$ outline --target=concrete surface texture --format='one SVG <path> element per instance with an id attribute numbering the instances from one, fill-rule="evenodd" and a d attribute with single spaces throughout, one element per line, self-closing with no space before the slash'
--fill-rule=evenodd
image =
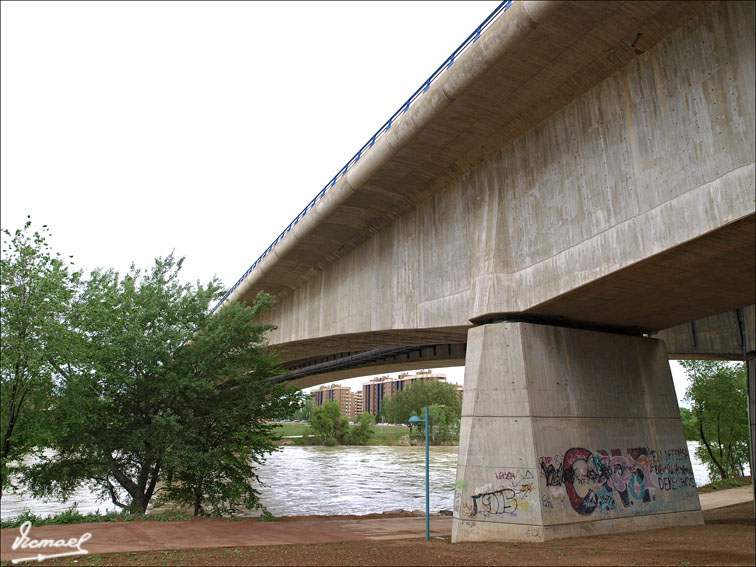
<path id="1" fill-rule="evenodd" d="M 248 300 L 261 288 L 277 294 L 281 303 L 268 319 L 278 327 L 271 340 L 282 348 L 284 361 L 388 345 L 462 343 L 472 322 L 513 313 L 649 333 L 752 304 L 756 289 L 754 177 L 754 3 L 517 3 L 427 93 L 317 206 L 232 295 L 232 300 Z M 641 32 L 638 52 L 630 46 Z"/>
<path id="2" fill-rule="evenodd" d="M 469 334 L 458 470 L 454 506 L 453 541 L 541 541 L 599 533 L 701 523 L 700 506 L 663 341 L 654 339 L 521 323 L 476 326 Z"/>
<path id="3" fill-rule="evenodd" d="M 745 353 L 753 351 L 756 347 L 756 306 L 750 305 L 738 313 L 737 309 L 667 329 L 654 336 L 664 340 L 669 357 L 673 359 L 745 360 Z"/>
<path id="4" fill-rule="evenodd" d="M 753 489 L 753 485 L 747 485 L 739 487 L 711 492 L 699 495 L 702 510 L 707 510 L 726 507 L 745 502 L 754 501 Z"/>

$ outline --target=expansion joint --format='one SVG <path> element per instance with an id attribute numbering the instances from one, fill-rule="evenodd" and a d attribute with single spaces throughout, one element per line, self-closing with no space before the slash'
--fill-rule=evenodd
<path id="1" fill-rule="evenodd" d="M 519 312 L 512 312 L 508 313 L 502 313 L 490 314 L 473 318 L 469 321 L 475 326 L 506 323 L 527 323 L 532 324 L 594 331 L 624 335 L 641 336 L 649 334 L 647 330 L 641 329 L 637 327 L 626 327 L 600 324 L 570 320 L 562 317 L 555 317 Z"/>

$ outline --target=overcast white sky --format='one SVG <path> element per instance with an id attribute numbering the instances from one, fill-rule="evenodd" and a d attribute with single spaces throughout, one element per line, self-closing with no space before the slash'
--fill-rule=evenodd
<path id="1" fill-rule="evenodd" d="M 31 215 L 34 224 L 51 226 L 53 246 L 84 268 L 111 267 L 124 272 L 132 261 L 143 266 L 173 250 L 186 258 L 184 279 L 208 281 L 214 274 L 230 286 L 344 164 L 496 6 L 499 2 L 53 2 L 1 2 L 1 111 L 0 226 L 14 231 Z M 685 387 L 683 374 L 673 365 L 679 396 Z M 447 369 L 451 381 L 462 382 L 462 369 Z M 349 381 L 354 389 L 365 379 Z"/>

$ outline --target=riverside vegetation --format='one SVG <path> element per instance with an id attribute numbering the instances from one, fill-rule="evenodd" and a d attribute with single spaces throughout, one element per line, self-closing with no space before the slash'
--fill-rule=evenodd
<path id="1" fill-rule="evenodd" d="M 310 425 L 305 423 L 285 423 L 279 423 L 276 432 L 282 438 L 277 442 L 282 445 L 300 446 L 323 445 L 322 441 L 315 436 Z M 406 445 L 412 442 L 409 438 L 409 428 L 401 425 L 382 425 L 371 425 L 372 433 L 369 439 L 360 445 L 373 446 L 383 446 Z"/>
<path id="2" fill-rule="evenodd" d="M 348 418 L 342 414 L 338 402 L 329 401 L 314 409 L 310 400 L 305 400 L 302 406 L 293 415 L 308 415 L 310 425 L 297 428 L 297 433 L 288 433 L 288 435 L 299 435 L 303 437 L 288 440 L 297 445 L 318 444 L 329 446 L 342 445 L 362 445 L 373 444 L 404 445 L 424 443 L 424 423 L 413 428 L 412 417 L 423 415 L 425 406 L 429 408 L 430 442 L 435 445 L 453 444 L 457 441 L 461 412 L 461 402 L 455 386 L 442 382 L 417 382 L 384 401 L 379 417 L 386 419 L 393 424 L 406 425 L 409 429 L 401 427 L 388 430 L 383 426 L 373 427 L 374 417 L 370 414 L 359 414 L 355 425 L 350 425 Z M 380 439 L 373 443 L 375 435 Z"/>
<path id="3" fill-rule="evenodd" d="M 124 275 L 109 269 L 96 269 L 88 275 L 72 270 L 70 259 L 52 252 L 47 229 L 32 232 L 31 222 L 13 233 L 4 230 L 0 288 L 0 327 L 2 331 L 1 387 L 2 491 L 17 477 L 35 496 L 65 499 L 82 483 L 130 515 L 144 513 L 153 498 L 191 506 L 196 514 L 233 514 L 237 508 L 260 508 L 256 468 L 275 447 L 272 421 L 290 415 L 301 401 L 301 394 L 288 386 L 271 384 L 266 378 L 278 372 L 276 356 L 267 346 L 267 332 L 273 327 L 256 323 L 258 315 L 273 304 L 270 296 L 260 293 L 251 305 L 231 303 L 212 316 L 208 308 L 225 292 L 217 278 L 205 284 L 183 284 L 179 280 L 183 259 L 157 258 L 147 271 L 133 267 Z M 34 454 L 38 459 L 23 467 L 21 457 Z"/>
<path id="4" fill-rule="evenodd" d="M 686 440 L 700 442 L 695 454 L 707 468 L 710 478 L 714 481 L 727 481 L 745 475 L 745 467 L 749 461 L 749 434 L 748 429 L 746 371 L 744 364 L 718 361 L 680 361 L 690 381 L 685 398 L 691 405 L 691 409 L 680 408 Z"/>

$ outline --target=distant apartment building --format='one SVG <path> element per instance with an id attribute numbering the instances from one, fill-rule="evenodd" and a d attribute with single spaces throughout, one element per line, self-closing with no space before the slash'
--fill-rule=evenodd
<path id="1" fill-rule="evenodd" d="M 424 370 L 413 374 L 403 373 L 396 377 L 385 376 L 372 379 L 370 382 L 363 385 L 362 396 L 363 412 L 377 416 L 383 406 L 384 401 L 389 398 L 395 393 L 404 389 L 410 386 L 415 382 L 425 382 L 446 381 L 446 376 L 443 374 L 437 374 L 433 373 L 429 370 Z"/>
<path id="2" fill-rule="evenodd" d="M 355 415 L 360 415 L 358 414 L 364 413 L 363 406 L 363 391 L 353 392 L 353 400 L 355 411 Z"/>
<path id="3" fill-rule="evenodd" d="M 352 392 L 350 388 L 336 384 L 322 386 L 311 394 L 314 407 L 319 407 L 328 401 L 333 401 L 338 403 L 342 414 L 348 417 L 350 421 L 354 421 L 359 413 L 362 413 L 362 392 L 356 393 Z"/>
<path id="4" fill-rule="evenodd" d="M 357 416 L 362 413 L 369 413 L 375 416 L 379 413 L 385 401 L 397 392 L 409 387 L 416 382 L 430 382 L 441 381 L 446 382 L 446 375 L 434 373 L 429 370 L 422 370 L 414 374 L 403 373 L 395 377 L 386 376 L 375 378 L 364 384 L 361 392 L 352 392 L 350 388 L 338 384 L 324 385 L 311 394 L 314 407 L 319 407 L 328 401 L 333 401 L 339 404 L 342 414 L 347 416 L 350 421 L 355 421 Z M 463 390 L 462 386 L 456 385 L 457 391 L 461 401 Z"/>

